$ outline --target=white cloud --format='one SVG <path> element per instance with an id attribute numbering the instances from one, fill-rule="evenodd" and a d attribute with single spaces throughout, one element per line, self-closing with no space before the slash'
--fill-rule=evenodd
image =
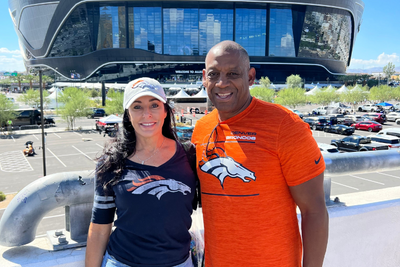
<path id="1" fill-rule="evenodd" d="M 395 53 L 394 53 L 390 55 L 383 53 L 379 55 L 377 59 L 361 60 L 363 59 L 352 59 L 350 64 L 349 69 L 367 69 L 377 67 L 383 67 L 389 63 L 390 62 L 394 63 L 396 66 L 400 65 L 400 56 Z"/>
<path id="2" fill-rule="evenodd" d="M 9 71 L 9 72 L 13 71 L 17 71 L 22 72 L 26 71 L 20 50 L 10 50 L 7 48 L 2 47 L 1 49 L 0 47 L 0 71 Z"/>
<path id="3" fill-rule="evenodd" d="M 21 54 L 20 50 L 15 50 L 11 51 L 7 48 L 3 48 L 5 47 L 1 48 L 0 49 L 0 54 Z"/>

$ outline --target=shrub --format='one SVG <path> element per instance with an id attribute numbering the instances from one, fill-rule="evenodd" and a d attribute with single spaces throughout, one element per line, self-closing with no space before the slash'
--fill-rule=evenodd
<path id="1" fill-rule="evenodd" d="M 6 199 L 6 195 L 2 192 L 0 190 L 0 202 L 5 200 Z"/>

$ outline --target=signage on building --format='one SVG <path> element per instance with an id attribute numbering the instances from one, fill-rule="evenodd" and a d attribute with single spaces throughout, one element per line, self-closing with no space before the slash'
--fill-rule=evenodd
<path id="1" fill-rule="evenodd" d="M 201 74 L 202 72 L 202 70 L 175 70 L 175 73 L 182 74 L 193 74 L 197 73 Z"/>

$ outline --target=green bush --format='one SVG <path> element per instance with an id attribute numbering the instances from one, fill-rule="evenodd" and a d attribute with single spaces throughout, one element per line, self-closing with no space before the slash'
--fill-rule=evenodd
<path id="1" fill-rule="evenodd" d="M 0 202 L 6 199 L 6 195 L 2 192 L 0 190 Z"/>

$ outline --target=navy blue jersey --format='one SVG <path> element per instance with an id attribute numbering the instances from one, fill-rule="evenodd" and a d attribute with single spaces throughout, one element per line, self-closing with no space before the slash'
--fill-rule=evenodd
<path id="1" fill-rule="evenodd" d="M 192 203 L 195 190 L 195 177 L 187 159 L 186 153 L 181 145 L 177 144 L 177 150 L 173 157 L 165 163 L 158 167 L 143 165 L 127 160 L 121 180 L 115 185 L 105 191 L 102 184 L 96 183 L 92 220 L 93 223 L 102 224 L 113 223 L 116 211 L 117 217 L 114 223 L 115 229 L 111 235 L 106 250 L 119 261 L 131 266 L 173 266 L 184 262 L 188 257 L 191 238 L 188 231 L 191 226 Z M 106 180 L 112 178 L 111 173 L 106 174 Z"/>

